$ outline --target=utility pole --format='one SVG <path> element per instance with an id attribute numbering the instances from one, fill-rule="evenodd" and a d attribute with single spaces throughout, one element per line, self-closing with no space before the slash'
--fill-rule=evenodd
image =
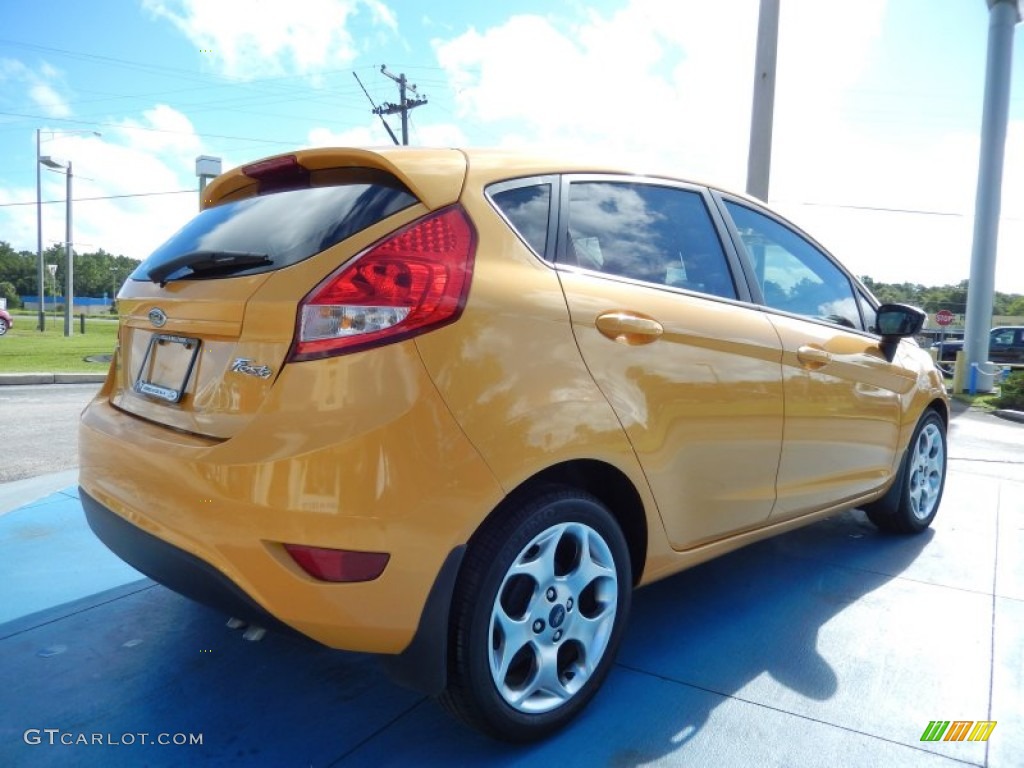
<path id="1" fill-rule="evenodd" d="M 416 98 L 418 94 L 415 85 L 409 85 L 406 77 L 403 73 L 396 76 L 388 71 L 385 65 L 381 65 L 381 72 L 399 85 L 399 104 L 387 102 L 373 109 L 373 113 L 379 116 L 388 115 L 399 113 L 401 117 L 401 133 L 403 146 L 408 145 L 408 112 L 413 108 L 427 104 L 427 98 Z M 409 99 L 406 92 L 411 92 L 415 98 Z"/>
<path id="2" fill-rule="evenodd" d="M 764 201 L 768 201 L 772 138 L 780 0 L 761 0 L 760 5 L 755 64 L 755 77 L 748 156 L 747 193 Z"/>

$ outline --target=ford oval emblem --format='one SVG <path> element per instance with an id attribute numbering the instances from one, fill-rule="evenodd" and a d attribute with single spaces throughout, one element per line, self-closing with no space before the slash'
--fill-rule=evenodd
<path id="1" fill-rule="evenodd" d="M 164 326 L 167 321 L 167 316 L 164 311 L 159 308 L 154 308 L 149 312 L 148 317 L 153 326 L 159 328 Z"/>

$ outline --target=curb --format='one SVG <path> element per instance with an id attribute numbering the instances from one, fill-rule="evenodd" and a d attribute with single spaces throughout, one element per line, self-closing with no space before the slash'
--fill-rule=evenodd
<path id="1" fill-rule="evenodd" d="M 76 489 L 78 481 L 78 467 L 73 469 L 33 476 L 26 478 L 0 483 L 0 516 L 17 509 L 30 505 L 35 502 L 65 489 Z"/>
<path id="2" fill-rule="evenodd" d="M 1020 423 L 1024 423 L 1024 411 L 1011 410 L 1005 409 L 1002 409 L 994 411 L 994 415 L 1004 419 Z"/>
<path id="3" fill-rule="evenodd" d="M 0 386 L 17 385 L 75 384 L 86 383 L 95 383 L 100 384 L 104 382 L 107 374 L 103 373 L 0 373 Z"/>

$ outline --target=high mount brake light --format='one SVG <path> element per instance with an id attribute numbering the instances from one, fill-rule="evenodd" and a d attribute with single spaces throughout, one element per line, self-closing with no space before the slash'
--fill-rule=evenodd
<path id="1" fill-rule="evenodd" d="M 307 187 L 311 184 L 309 170 L 302 166 L 294 155 L 287 155 L 257 162 L 242 167 L 243 174 L 259 182 L 259 194 L 263 194 Z"/>
<path id="2" fill-rule="evenodd" d="M 300 303 L 296 338 L 289 357 L 291 361 L 318 359 L 391 343 L 430 331 L 457 320 L 463 310 L 470 286 L 476 243 L 475 231 L 462 207 L 455 205 L 417 220 L 368 249 L 324 280 Z"/>

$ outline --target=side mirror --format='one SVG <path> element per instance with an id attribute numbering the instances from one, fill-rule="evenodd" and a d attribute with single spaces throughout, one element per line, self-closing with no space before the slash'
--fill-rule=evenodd
<path id="1" fill-rule="evenodd" d="M 876 318 L 876 328 L 882 339 L 880 347 L 889 362 L 893 360 L 899 343 L 902 338 L 913 336 L 920 332 L 927 317 L 926 313 L 919 309 L 905 304 L 883 304 L 878 308 Z"/>

